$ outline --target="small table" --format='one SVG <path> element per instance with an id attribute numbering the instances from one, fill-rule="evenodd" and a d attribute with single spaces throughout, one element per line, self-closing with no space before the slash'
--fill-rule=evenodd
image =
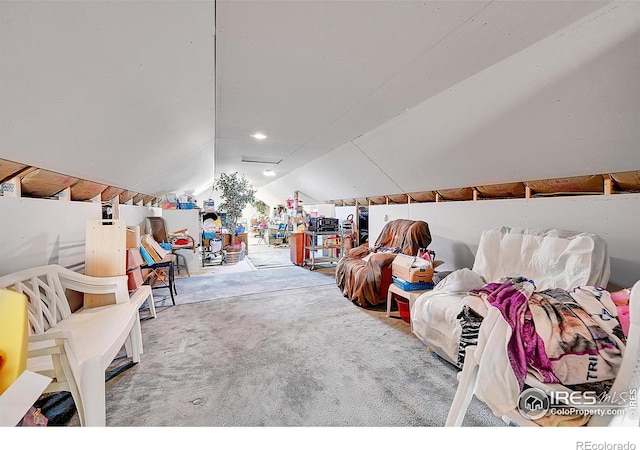
<path id="1" fill-rule="evenodd" d="M 409 305 L 410 309 L 417 298 L 422 294 L 431 290 L 432 289 L 420 290 L 406 291 L 402 289 L 394 283 L 391 283 L 388 290 L 387 299 L 387 306 L 386 317 L 390 317 L 391 306 L 393 294 L 395 294 L 398 296 L 409 300 Z M 413 332 L 413 324 L 411 321 L 411 329 Z"/>

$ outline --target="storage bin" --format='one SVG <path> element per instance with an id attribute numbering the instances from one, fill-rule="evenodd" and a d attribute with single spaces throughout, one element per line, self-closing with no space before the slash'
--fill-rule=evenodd
<path id="1" fill-rule="evenodd" d="M 231 265 L 235 264 L 244 259 L 244 249 L 238 247 L 230 246 L 225 247 L 225 258 L 224 260 L 226 264 Z"/>
<path id="2" fill-rule="evenodd" d="M 143 284 L 143 276 L 140 268 L 138 267 L 127 272 L 128 280 L 128 291 L 132 291 L 136 289 Z"/>
<path id="3" fill-rule="evenodd" d="M 417 282 L 411 283 L 393 276 L 393 283 L 405 291 L 425 290 L 434 288 L 434 284 L 430 282 Z"/>
<path id="4" fill-rule="evenodd" d="M 406 323 L 410 323 L 410 307 L 409 300 L 403 298 L 398 296 L 394 295 L 394 299 L 395 299 L 398 307 L 398 311 L 402 320 L 406 322 Z"/>

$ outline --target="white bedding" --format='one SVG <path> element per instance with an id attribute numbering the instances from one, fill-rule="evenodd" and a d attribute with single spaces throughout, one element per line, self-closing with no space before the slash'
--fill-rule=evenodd
<path id="1" fill-rule="evenodd" d="M 536 230 L 517 228 L 501 227 L 483 231 L 472 270 L 465 268 L 453 272 L 436 285 L 433 290 L 423 294 L 413 303 L 410 314 L 414 334 L 423 342 L 444 358 L 455 364 L 458 358 L 458 349 L 462 328 L 457 317 L 463 307 L 468 290 L 480 287 L 487 283 L 497 281 L 504 277 L 524 276 L 534 281 L 538 291 L 555 287 L 564 289 L 584 285 L 606 286 L 610 273 L 609 259 L 605 240 L 594 234 L 561 230 Z"/>
<path id="2" fill-rule="evenodd" d="M 436 353 L 455 364 L 457 360 L 459 342 L 462 329 L 457 317 L 461 310 L 468 291 L 472 289 L 482 287 L 485 283 L 481 276 L 469 269 L 464 268 L 452 273 L 435 286 L 433 290 L 423 294 L 413 303 L 410 315 L 414 334 L 422 341 L 431 346 Z"/>

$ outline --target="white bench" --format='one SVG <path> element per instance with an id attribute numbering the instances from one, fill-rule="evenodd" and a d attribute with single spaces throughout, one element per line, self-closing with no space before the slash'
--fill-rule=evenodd
<path id="1" fill-rule="evenodd" d="M 142 341 L 138 308 L 150 294 L 144 289 L 133 302 L 128 293 L 126 276 L 108 277 L 95 277 L 83 275 L 57 265 L 48 265 L 20 271 L 0 277 L 0 288 L 8 288 L 26 295 L 28 302 L 28 317 L 30 330 L 27 369 L 54 379 L 44 392 L 71 391 L 82 426 L 106 426 L 105 385 L 105 372 L 122 348 L 126 346 L 127 354 L 135 363 L 139 362 L 142 351 Z M 91 308 L 82 308 L 72 313 L 66 295 L 66 290 L 92 294 L 114 294 L 115 304 Z"/>
<path id="2" fill-rule="evenodd" d="M 147 299 L 147 304 L 150 314 L 153 319 L 157 317 L 152 291 L 152 287 L 149 285 L 141 285 L 132 293 L 130 293 L 130 301 L 136 304 L 140 308 L 144 303 Z"/>

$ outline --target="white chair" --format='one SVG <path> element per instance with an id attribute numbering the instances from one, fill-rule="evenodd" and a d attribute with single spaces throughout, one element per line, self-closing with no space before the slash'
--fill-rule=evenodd
<path id="1" fill-rule="evenodd" d="M 124 347 L 134 363 L 139 362 L 142 351 L 142 341 L 138 305 L 130 300 L 126 276 L 108 277 L 92 277 L 77 273 L 57 265 L 49 265 L 24 270 L 0 277 L 0 288 L 7 288 L 25 295 L 27 299 L 29 329 L 27 370 L 50 377 L 52 381 L 44 392 L 68 391 L 72 394 L 82 426 L 106 426 L 105 390 L 105 372 L 120 351 Z M 85 293 L 114 295 L 115 304 L 92 308 L 82 308 L 72 313 L 66 294 L 67 290 Z"/>
<path id="2" fill-rule="evenodd" d="M 561 397 L 555 393 L 561 392 L 571 394 L 571 401 L 566 403 L 570 406 L 574 406 L 578 409 L 616 408 L 621 396 L 628 396 L 635 389 L 636 394 L 640 389 L 640 280 L 633 285 L 630 301 L 630 324 L 625 351 L 616 377 L 609 391 L 610 403 L 606 401 L 598 401 L 592 405 L 593 397 L 588 398 L 560 384 L 544 384 L 529 374 L 525 381 L 525 389 L 529 387 L 540 389 L 548 395 L 553 394 L 555 398 Z M 468 346 L 466 352 L 465 363 L 459 377 L 459 385 L 447 418 L 445 426 L 461 426 L 468 407 L 475 390 L 478 373 L 479 365 L 473 356 L 474 346 Z M 592 414 L 587 422 L 586 426 L 639 426 L 640 406 L 637 402 L 635 405 L 628 405 L 624 415 Z M 517 408 L 502 416 L 503 420 L 508 423 L 514 423 L 521 426 L 540 426 L 536 422 L 527 418 Z"/>

